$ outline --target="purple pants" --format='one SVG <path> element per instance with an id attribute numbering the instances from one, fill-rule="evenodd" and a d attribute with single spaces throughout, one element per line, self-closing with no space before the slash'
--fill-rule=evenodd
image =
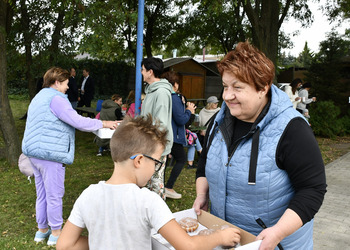
<path id="1" fill-rule="evenodd" d="M 33 167 L 35 179 L 36 191 L 37 195 L 36 204 L 36 219 L 38 226 L 41 230 L 50 226 L 52 230 L 60 230 L 63 223 L 62 210 L 62 200 L 64 192 L 65 168 L 62 163 L 55 162 L 33 158 L 30 158 Z"/>

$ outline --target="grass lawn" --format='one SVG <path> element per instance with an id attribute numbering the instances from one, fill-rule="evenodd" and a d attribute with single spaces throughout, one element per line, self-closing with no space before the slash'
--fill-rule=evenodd
<path id="1" fill-rule="evenodd" d="M 25 176 L 20 173 L 17 167 L 10 167 L 4 159 L 0 159 L 1 192 L 0 195 L 0 249 L 48 249 L 49 247 L 44 244 L 35 244 L 33 240 L 36 231 L 35 210 L 35 198 L 36 200 L 34 179 L 31 184 L 27 181 Z M 86 187 L 101 180 L 107 180 L 112 173 L 113 165 L 111 158 L 107 155 L 100 157 L 96 157 L 98 147 L 93 143 L 94 135 L 91 133 L 85 133 L 77 130 L 76 135 L 76 145 L 75 160 L 73 164 L 66 167 L 65 194 L 63 201 L 63 216 L 66 221 L 69 215 L 75 200 Z M 183 198 L 179 200 L 173 200 L 169 199 L 166 201 L 172 212 L 175 212 L 192 207 L 195 196 L 195 169 L 184 169 L 175 184 L 174 189 L 183 195 Z M 331 139 L 317 138 L 326 164 L 343 154 L 350 151 L 350 137 Z M 26 111 L 28 104 L 28 100 L 23 100 L 16 98 L 11 100 L 11 105 L 17 128 L 20 138 L 22 138 L 25 124 L 25 121 L 19 119 Z M 340 143 L 345 144 L 345 147 L 335 147 Z M 0 138 L 0 147 L 4 146 L 2 138 Z M 167 178 L 171 169 L 167 169 L 166 174 Z"/>

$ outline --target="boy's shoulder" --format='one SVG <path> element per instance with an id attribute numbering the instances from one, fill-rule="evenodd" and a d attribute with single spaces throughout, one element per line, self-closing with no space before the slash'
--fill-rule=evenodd
<path id="1" fill-rule="evenodd" d="M 132 183 L 122 184 L 109 184 L 104 181 L 101 181 L 95 184 L 92 184 L 83 191 L 83 193 L 91 194 L 96 195 L 96 193 L 103 192 L 108 192 L 112 190 L 124 192 L 129 191 L 127 190 L 134 192 L 138 192 L 143 195 L 150 197 L 155 197 L 155 198 L 159 197 L 161 199 L 157 194 L 153 192 L 146 188 L 139 188 L 136 184 Z"/>
<path id="2" fill-rule="evenodd" d="M 142 188 L 140 188 L 140 192 L 145 195 L 150 196 L 157 198 L 159 197 L 162 201 L 162 199 L 159 195 L 154 192 L 149 190 L 148 188 L 144 187 Z"/>
<path id="3" fill-rule="evenodd" d="M 113 185 L 115 184 L 109 184 L 104 181 L 100 181 L 100 182 L 96 184 L 92 184 L 84 190 L 80 196 L 81 199 L 91 199 L 95 200 L 98 197 L 102 197 L 105 195 L 112 195 L 110 194 L 118 195 L 122 195 L 123 197 L 128 196 L 132 199 L 132 197 L 139 197 L 136 199 L 140 199 L 144 201 L 152 201 L 149 203 L 159 200 L 163 201 L 159 195 L 153 192 L 146 188 L 141 188 L 137 186 L 137 185 L 133 183 L 123 184 Z"/>
<path id="4" fill-rule="evenodd" d="M 98 183 L 94 184 L 90 184 L 82 193 L 82 195 L 93 195 L 95 196 L 100 193 L 105 192 L 109 192 L 114 190 L 116 191 L 121 190 L 119 191 L 124 191 L 127 189 L 133 189 L 137 188 L 136 184 L 131 184 L 133 183 L 127 184 L 119 184 L 121 185 L 109 184 L 105 182 L 107 181 L 99 181 Z"/>

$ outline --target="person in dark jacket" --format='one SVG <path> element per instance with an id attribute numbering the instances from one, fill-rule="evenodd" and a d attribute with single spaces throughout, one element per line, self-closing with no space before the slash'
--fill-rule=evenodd
<path id="1" fill-rule="evenodd" d="M 75 68 L 72 67 L 70 70 L 70 76 L 68 84 L 68 88 L 69 87 L 67 91 L 68 98 L 72 106 L 74 110 L 77 106 L 79 93 L 78 94 L 78 89 L 75 77 L 76 76 L 76 72 Z"/>
<path id="2" fill-rule="evenodd" d="M 91 102 L 94 96 L 94 82 L 91 76 L 90 77 L 90 73 L 89 69 L 85 68 L 83 70 L 83 79 L 80 90 L 80 96 L 78 99 L 78 107 L 84 107 L 82 106 L 91 107 Z"/>
<path id="3" fill-rule="evenodd" d="M 187 159 L 186 154 L 184 149 L 184 145 L 187 145 L 186 137 L 185 128 L 186 123 L 190 120 L 191 114 L 195 114 L 195 105 L 192 103 L 188 103 L 186 108 L 185 100 L 182 95 L 177 93 L 179 86 L 179 75 L 173 71 L 169 71 L 164 73 L 162 77 L 166 79 L 171 83 L 173 87 L 172 98 L 172 124 L 173 136 L 174 140 L 173 145 L 171 149 L 171 154 L 173 158 L 176 162 L 172 170 L 169 178 L 165 186 L 165 194 L 167 198 L 179 199 L 183 196 L 176 192 L 173 188 L 176 180 L 180 174 L 185 164 Z"/>

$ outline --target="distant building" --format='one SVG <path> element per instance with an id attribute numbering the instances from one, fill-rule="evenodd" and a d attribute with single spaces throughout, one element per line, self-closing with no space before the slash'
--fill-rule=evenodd
<path id="1" fill-rule="evenodd" d="M 298 78 L 300 78 L 304 83 L 306 78 L 305 72 L 306 73 L 307 73 L 307 69 L 302 67 L 293 67 L 295 66 L 280 70 L 278 74 L 277 75 L 277 82 L 280 83 L 291 83 L 292 80 Z"/>
<path id="2" fill-rule="evenodd" d="M 180 90 L 183 95 L 188 99 L 206 99 L 210 96 L 214 95 L 220 97 L 221 92 L 222 88 L 221 77 L 217 70 L 212 68 L 212 65 L 208 65 L 205 63 L 200 63 L 192 58 L 188 57 L 182 57 L 178 58 L 171 58 L 163 60 L 164 64 L 164 72 L 169 71 L 177 71 L 180 75 Z M 135 89 L 135 73 L 131 72 L 129 80 L 129 89 Z M 213 60 L 212 63 L 217 64 Z"/>

